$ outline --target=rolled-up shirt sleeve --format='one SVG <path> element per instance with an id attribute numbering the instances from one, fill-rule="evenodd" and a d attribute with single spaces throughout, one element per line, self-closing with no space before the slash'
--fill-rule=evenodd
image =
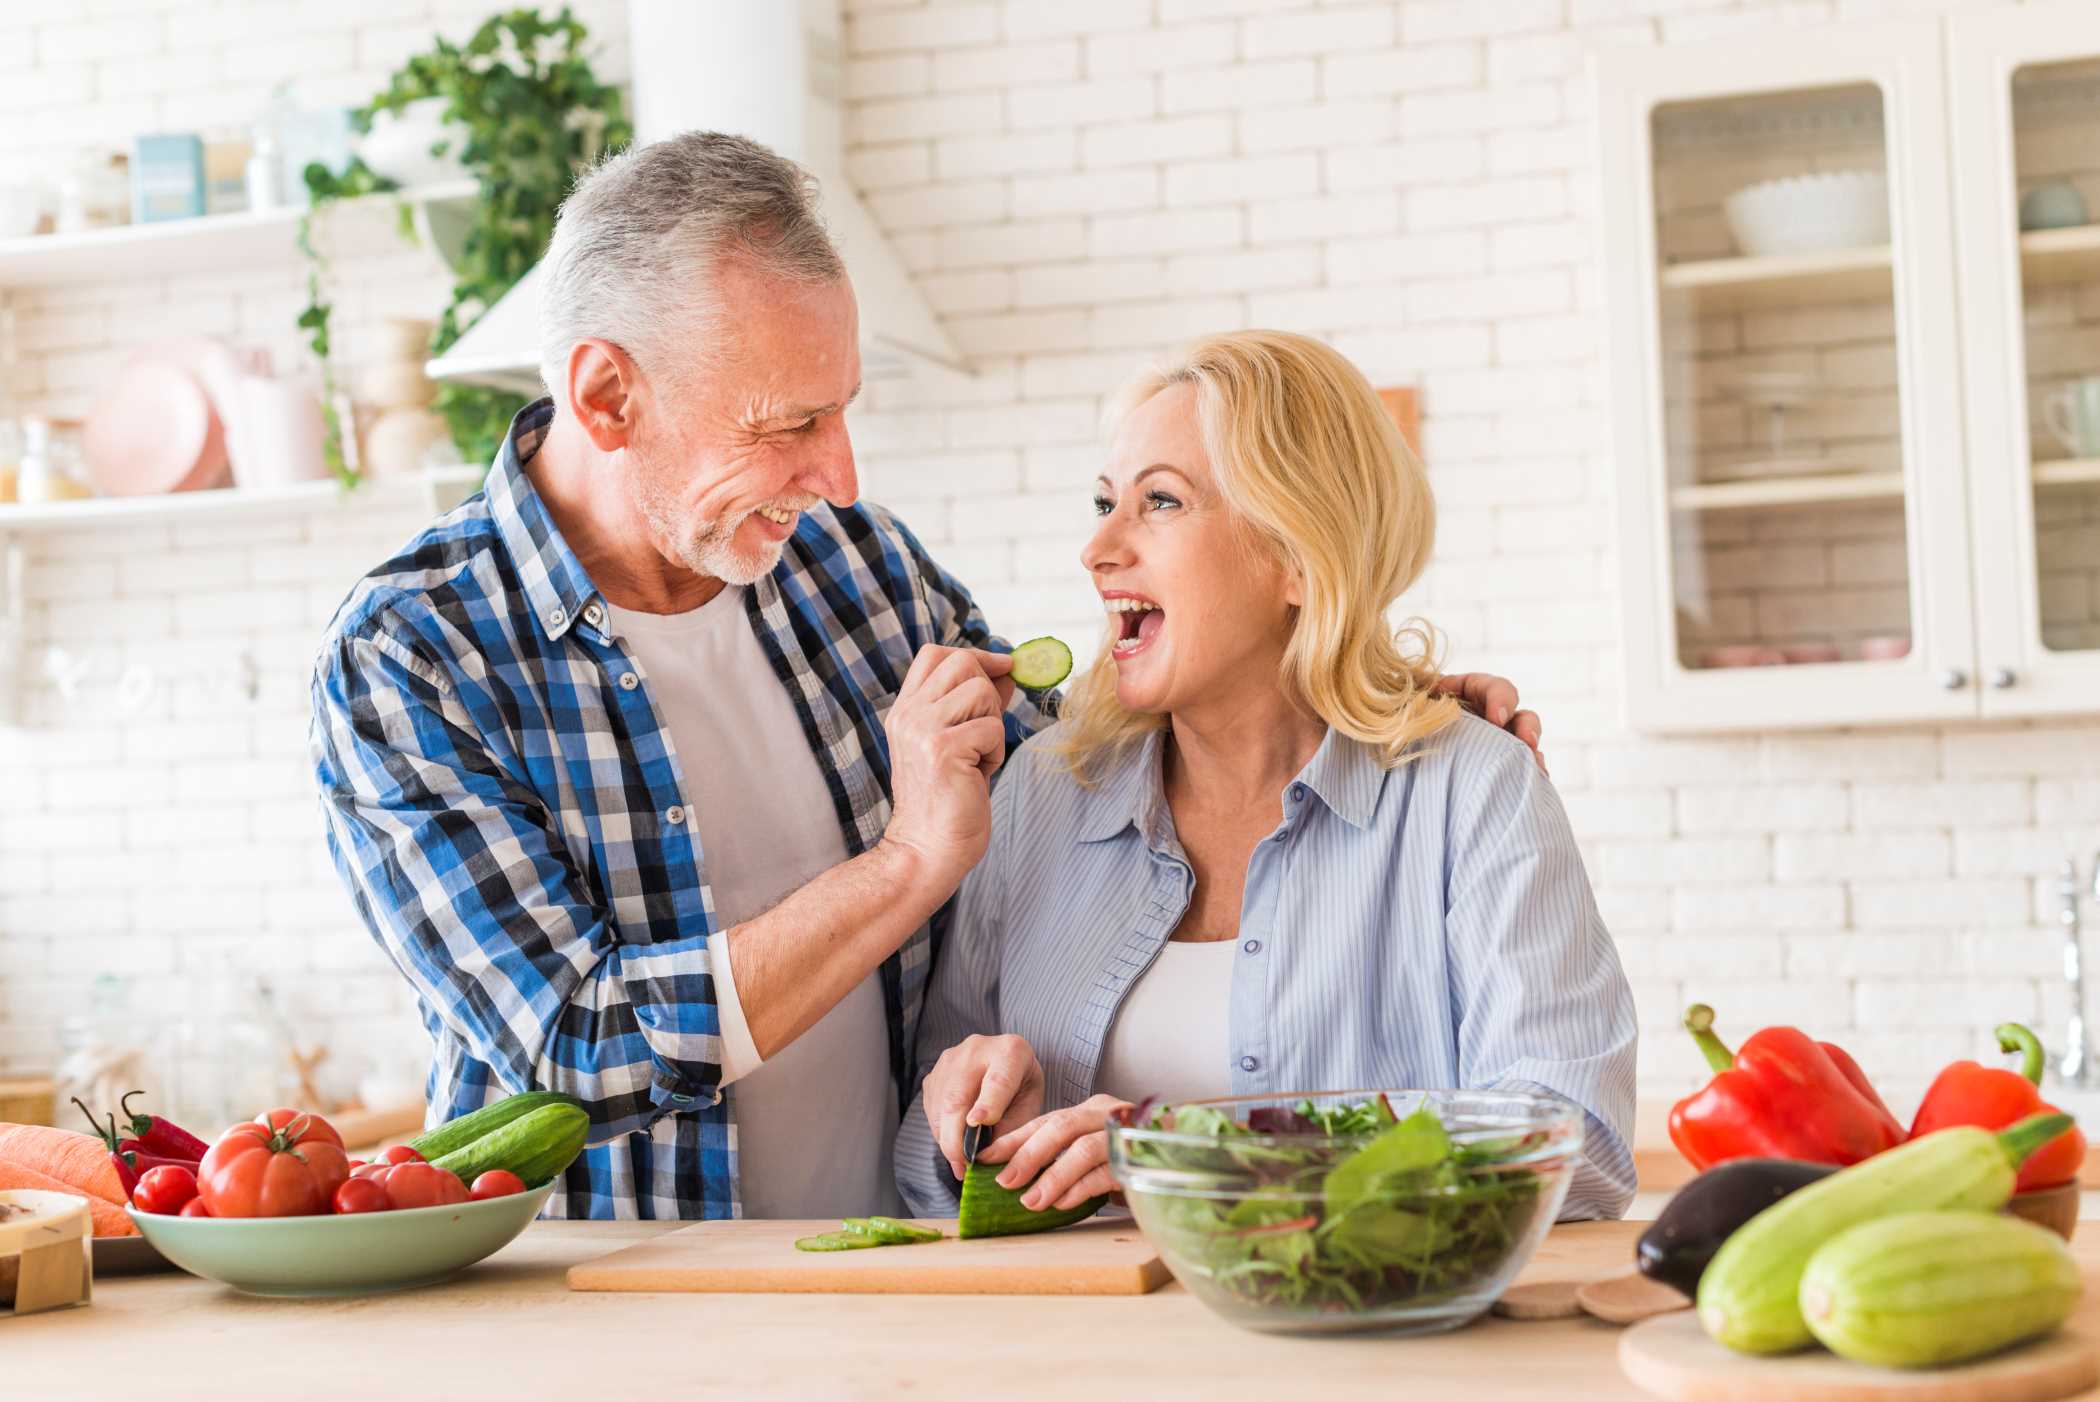
<path id="1" fill-rule="evenodd" d="M 1547 1092 L 1583 1110 L 1586 1142 L 1561 1215 L 1564 1219 L 1620 1217 L 1632 1199 L 1636 1180 L 1629 1142 L 1634 1114 L 1637 1026 L 1632 996 L 1610 935 L 1600 917 L 1564 808 L 1522 743 L 1502 737 L 1488 764 L 1461 767 L 1450 812 L 1447 928 L 1461 1085 Z"/>
<path id="2" fill-rule="evenodd" d="M 603 1142 L 720 1095 L 724 1052 L 706 929 L 638 944 L 621 940 L 545 803 L 490 749 L 454 677 L 404 638 L 380 629 L 337 637 L 324 653 L 315 672 L 312 747 L 331 853 L 367 926 L 426 1006 L 512 1092 L 545 1088 L 575 1095 L 591 1114 L 593 1142 Z"/>

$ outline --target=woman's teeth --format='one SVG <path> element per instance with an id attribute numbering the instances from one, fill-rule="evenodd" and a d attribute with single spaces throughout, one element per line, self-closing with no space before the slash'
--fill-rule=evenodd
<path id="1" fill-rule="evenodd" d="M 1149 638 L 1143 625 L 1149 615 L 1160 612 L 1160 606 L 1148 600 L 1132 598 L 1114 598 L 1104 600 L 1105 609 L 1113 615 L 1120 615 L 1121 634 L 1112 645 L 1113 652 L 1121 654 L 1134 651 Z"/>
<path id="2" fill-rule="evenodd" d="M 769 507 L 762 507 L 757 509 L 757 514 L 768 520 L 781 525 L 789 525 L 793 523 L 796 513 Z"/>

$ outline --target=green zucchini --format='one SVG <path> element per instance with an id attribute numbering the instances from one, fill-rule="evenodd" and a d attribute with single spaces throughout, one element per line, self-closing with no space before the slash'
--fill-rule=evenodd
<path id="1" fill-rule="evenodd" d="M 1002 1166 L 974 1163 L 968 1166 L 963 1182 L 957 1233 L 963 1239 L 1042 1232 L 1071 1225 L 1094 1215 L 1107 1203 L 1107 1195 L 1097 1196 L 1072 1209 L 1033 1211 L 1021 1205 L 1020 1198 L 1028 1189 L 1010 1190 L 996 1182 Z"/>
<path id="2" fill-rule="evenodd" d="M 1750 1219 L 1721 1245 L 1700 1281 L 1697 1296 L 1698 1316 L 1710 1337 L 1738 1352 L 1761 1354 L 1788 1352 L 1815 1342 L 1797 1300 L 1803 1275 L 1814 1251 L 1846 1229 L 1868 1220 L 1911 1212 L 1946 1209 L 1991 1212 L 2001 1208 L 2011 1196 L 2019 1163 L 2073 1124 L 2069 1115 L 2034 1115 L 1997 1134 L 1974 1127 L 1951 1127 L 1900 1145 L 1796 1191 Z"/>
<path id="3" fill-rule="evenodd" d="M 1844 1231 L 1816 1251 L 1807 1264 L 1798 1298 L 1810 1331 L 1830 1350 L 1857 1362 L 1894 1367 L 1937 1366 L 1977 1357 L 2052 1331 L 2068 1317 L 2082 1293 L 2078 1264 L 2056 1233 L 2011 1216 L 1979 1212 L 1923 1212 L 1879 1218 Z"/>
<path id="4" fill-rule="evenodd" d="M 588 1115 L 579 1105 L 547 1103 L 430 1162 L 453 1172 L 470 1186 L 481 1173 L 503 1168 L 517 1175 L 530 1188 L 540 1186 L 562 1173 L 584 1148 L 589 1124 Z"/>
<path id="5" fill-rule="evenodd" d="M 1046 636 L 1024 642 L 1013 649 L 1011 675 L 1016 685 L 1031 691 L 1042 691 L 1056 687 L 1069 676 L 1073 665 L 1073 656 L 1069 647 L 1058 638 Z"/>
<path id="6" fill-rule="evenodd" d="M 460 1149 L 493 1131 L 547 1105 L 568 1105 L 582 1110 L 582 1101 L 564 1093 L 551 1091 L 532 1091 L 514 1095 L 444 1123 L 408 1142 L 426 1160 L 434 1160 Z"/>
<path id="7" fill-rule="evenodd" d="M 865 1249 L 883 1246 L 884 1242 L 872 1236 L 853 1231 L 841 1230 L 798 1239 L 795 1243 L 795 1249 L 814 1252 Z"/>
<path id="8" fill-rule="evenodd" d="M 865 1218 L 846 1218 L 842 1225 L 845 1230 L 874 1238 L 880 1245 L 902 1245 L 923 1244 L 941 1240 L 944 1234 L 937 1230 L 925 1228 L 884 1216 Z"/>

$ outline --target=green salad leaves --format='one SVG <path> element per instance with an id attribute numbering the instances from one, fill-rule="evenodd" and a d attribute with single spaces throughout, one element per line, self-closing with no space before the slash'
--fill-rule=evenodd
<path id="1" fill-rule="evenodd" d="M 1130 1195 L 1145 1230 L 1164 1232 L 1183 1259 L 1200 1264 L 1215 1285 L 1248 1305 L 1297 1307 L 1316 1312 L 1355 1312 L 1466 1291 L 1494 1274 L 1539 1207 L 1540 1185 L 1527 1167 L 1508 1161 L 1528 1147 L 1528 1136 L 1456 1145 L 1429 1104 L 1400 1119 L 1382 1096 L 1354 1105 L 1256 1109 L 1244 1126 L 1211 1106 L 1159 1107 L 1137 1118 L 1139 1128 L 1172 1132 L 1176 1141 L 1137 1138 L 1127 1141 L 1130 1164 L 1160 1184 L 1160 1190 Z M 1293 1143 L 1264 1136 L 1316 1133 L 1341 1138 L 1344 1143 Z M 1227 1197 L 1214 1190 L 1221 1176 L 1248 1189 Z M 1185 1173 L 1187 1190 L 1168 1188 L 1176 1173 Z"/>

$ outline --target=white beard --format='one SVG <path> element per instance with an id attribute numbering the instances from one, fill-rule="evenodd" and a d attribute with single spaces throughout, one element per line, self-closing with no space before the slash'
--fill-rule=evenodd
<path id="1" fill-rule="evenodd" d="M 735 586 L 749 586 L 773 571 L 782 556 L 785 542 L 768 544 L 755 553 L 740 553 L 734 543 L 737 532 L 752 513 L 747 511 L 730 520 L 706 523 L 695 529 L 678 521 L 667 497 L 643 483 L 637 494 L 637 504 L 643 517 L 658 536 L 675 542 L 680 562 L 696 573 Z"/>

